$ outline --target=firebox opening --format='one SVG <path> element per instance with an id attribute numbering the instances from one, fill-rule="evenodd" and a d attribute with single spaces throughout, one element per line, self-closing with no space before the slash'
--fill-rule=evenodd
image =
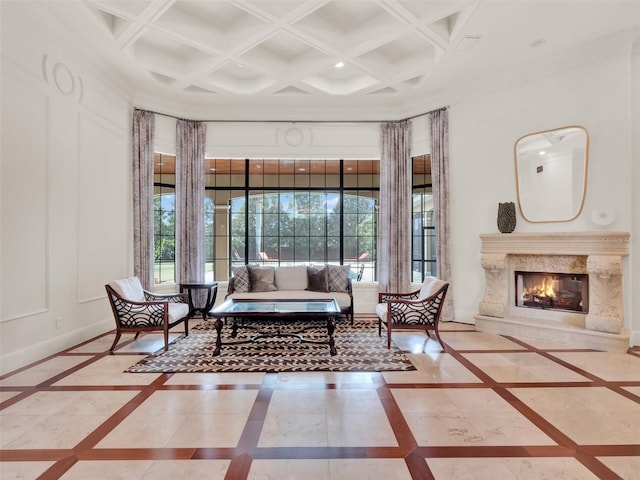
<path id="1" fill-rule="evenodd" d="M 575 274 L 532 272 L 521 272 L 515 271 L 515 305 L 519 307 L 558 310 L 584 313 L 588 313 L 588 274 Z"/>

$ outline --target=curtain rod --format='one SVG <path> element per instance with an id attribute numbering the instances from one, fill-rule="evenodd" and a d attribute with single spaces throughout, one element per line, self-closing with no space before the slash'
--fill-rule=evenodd
<path id="1" fill-rule="evenodd" d="M 199 121 L 209 123 L 294 123 L 292 124 L 301 123 L 374 123 L 397 122 L 412 120 L 436 111 L 448 109 L 449 105 L 398 120 L 224 120 L 220 119 L 214 120 L 197 120 Z M 140 110 L 147 111 L 154 114 L 176 119 L 181 120 L 193 120 L 170 114 L 134 107 L 135 110 Z"/>

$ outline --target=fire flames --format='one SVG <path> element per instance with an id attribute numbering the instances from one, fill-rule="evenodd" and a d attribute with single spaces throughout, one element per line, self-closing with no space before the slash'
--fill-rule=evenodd
<path id="1" fill-rule="evenodd" d="M 521 298 L 526 301 L 534 300 L 541 298 L 556 298 L 556 294 L 553 285 L 554 281 L 552 277 L 548 276 L 544 276 L 541 283 L 538 284 L 531 287 L 527 287 L 523 288 L 523 292 Z"/>

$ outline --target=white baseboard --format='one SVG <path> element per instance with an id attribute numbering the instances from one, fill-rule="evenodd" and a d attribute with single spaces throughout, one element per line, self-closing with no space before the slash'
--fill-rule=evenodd
<path id="1" fill-rule="evenodd" d="M 57 353 L 114 329 L 114 325 L 113 318 L 109 318 L 83 328 L 75 330 L 19 350 L 0 357 L 0 374 L 3 375 Z"/>

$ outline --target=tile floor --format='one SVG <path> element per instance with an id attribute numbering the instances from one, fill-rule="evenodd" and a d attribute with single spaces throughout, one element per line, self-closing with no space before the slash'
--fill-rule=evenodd
<path id="1" fill-rule="evenodd" d="M 394 341 L 412 358 L 417 371 L 372 373 L 314 373 L 130 374 L 122 371 L 162 345 L 161 336 L 153 334 L 123 341 L 113 356 L 107 353 L 114 334 L 110 333 L 0 378 L 0 479 L 295 479 L 330 480 L 343 479 L 492 479 L 640 479 L 640 351 L 616 354 L 571 349 L 565 346 L 504 337 L 474 331 L 472 326 L 445 322 L 440 330 L 448 351 L 440 354 L 438 345 L 419 332 L 394 333 Z"/>

